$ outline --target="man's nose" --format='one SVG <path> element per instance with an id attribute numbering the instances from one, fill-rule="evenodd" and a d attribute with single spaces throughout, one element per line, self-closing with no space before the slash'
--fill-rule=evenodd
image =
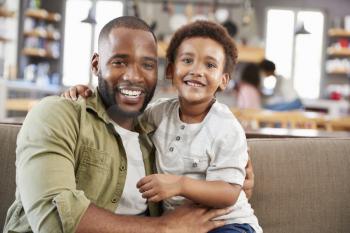
<path id="1" fill-rule="evenodd" d="M 143 82 L 142 76 L 139 67 L 136 65 L 132 65 L 128 67 L 126 72 L 124 76 L 124 80 L 129 81 L 133 83 L 139 83 Z"/>

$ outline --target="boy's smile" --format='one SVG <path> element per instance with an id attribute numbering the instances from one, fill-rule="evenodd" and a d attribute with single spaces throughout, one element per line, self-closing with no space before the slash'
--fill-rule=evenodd
<path id="1" fill-rule="evenodd" d="M 206 103 L 210 103 L 219 87 L 223 89 L 225 88 L 228 80 L 228 75 L 223 73 L 225 62 L 225 55 L 223 47 L 219 43 L 212 39 L 204 37 L 192 37 L 194 38 L 185 39 L 178 48 L 175 60 L 175 63 L 170 71 L 174 86 L 177 88 L 180 100 L 190 104 Z"/>

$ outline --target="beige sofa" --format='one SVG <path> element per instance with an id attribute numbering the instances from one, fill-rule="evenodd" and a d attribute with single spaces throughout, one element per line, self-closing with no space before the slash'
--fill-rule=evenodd
<path id="1" fill-rule="evenodd" d="M 350 232 L 350 139 L 323 139 L 287 138 L 281 139 L 276 138 L 272 139 L 248 139 L 255 172 L 255 190 L 251 202 L 265 233 L 298 233 L 302 232 L 315 233 L 343 233 Z M 3 225 L 7 209 L 14 197 L 15 187 L 15 140 L 20 126 L 0 124 L 0 154 L 1 158 L 0 169 L 0 226 Z"/>

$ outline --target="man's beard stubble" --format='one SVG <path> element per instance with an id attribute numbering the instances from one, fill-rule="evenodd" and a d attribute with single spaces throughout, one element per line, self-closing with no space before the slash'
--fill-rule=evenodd
<path id="1" fill-rule="evenodd" d="M 120 117 L 130 118 L 134 118 L 142 114 L 150 101 L 153 97 L 155 91 L 156 85 L 150 90 L 143 86 L 141 87 L 144 91 L 145 93 L 144 102 L 141 109 L 139 111 L 131 112 L 127 112 L 121 109 L 117 102 L 116 101 L 116 96 L 119 92 L 119 84 L 114 87 L 110 87 L 106 80 L 104 79 L 103 78 L 101 74 L 99 72 L 98 77 L 98 92 L 106 108 L 106 110 L 109 116 L 113 118 L 113 116 Z M 135 86 L 140 87 L 140 85 L 136 84 L 131 83 L 133 82 L 127 81 L 123 81 L 123 87 L 126 82 L 129 87 Z"/>

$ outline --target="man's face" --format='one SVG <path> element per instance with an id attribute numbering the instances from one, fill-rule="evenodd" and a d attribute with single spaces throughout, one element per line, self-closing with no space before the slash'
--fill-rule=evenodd
<path id="1" fill-rule="evenodd" d="M 92 63 L 94 72 L 98 77 L 99 85 L 98 83 L 99 92 L 106 106 L 108 113 L 124 117 L 134 117 L 141 114 L 153 96 L 157 81 L 157 50 L 156 43 L 151 33 L 147 31 L 123 28 L 114 28 L 110 33 L 108 38 L 100 47 L 99 52 L 99 56 L 95 56 Z"/>

